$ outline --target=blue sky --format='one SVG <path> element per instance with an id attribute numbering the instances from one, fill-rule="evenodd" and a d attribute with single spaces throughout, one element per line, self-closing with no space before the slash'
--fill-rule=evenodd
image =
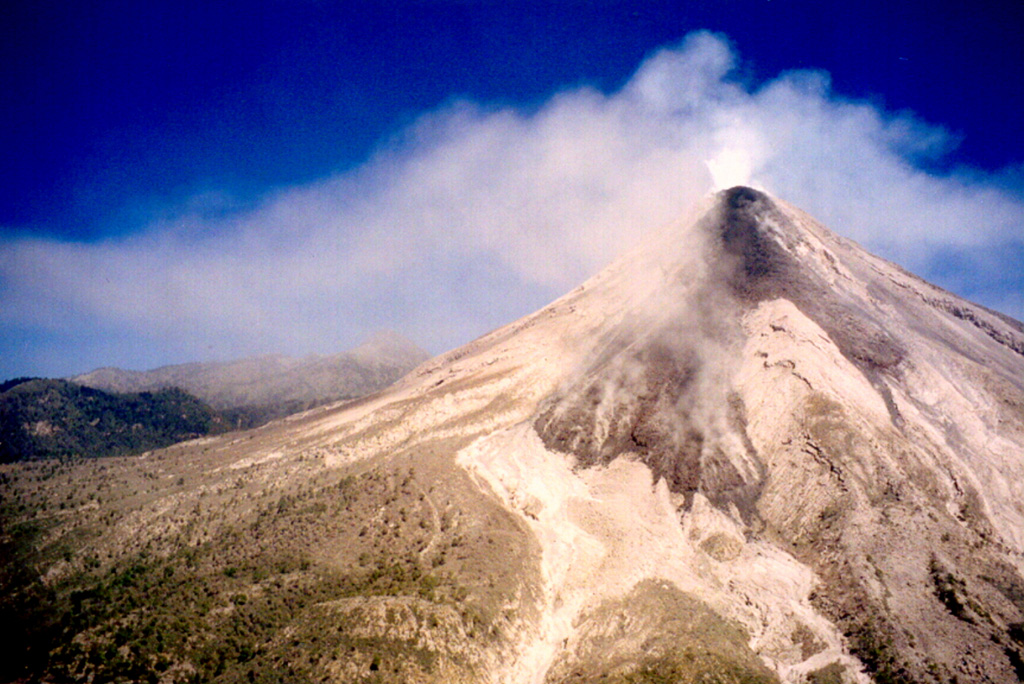
<path id="1" fill-rule="evenodd" d="M 1024 135 L 1024 9 L 1017 3 L 880 3 L 714 2 L 487 2 L 481 1 L 172 3 L 14 3 L 2 20 L 0 225 L 0 376 L 69 374 L 108 364 L 135 368 L 256 353 L 328 353 L 352 346 L 378 328 L 394 328 L 437 353 L 545 304 L 599 267 L 648 227 L 670 220 L 711 187 L 706 160 L 739 155 L 757 183 L 820 217 L 832 228 L 961 294 L 1016 316 L 1024 317 Z"/>

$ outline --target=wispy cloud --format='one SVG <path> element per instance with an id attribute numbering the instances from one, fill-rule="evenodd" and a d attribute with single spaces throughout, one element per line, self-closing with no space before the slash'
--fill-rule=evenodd
<path id="1" fill-rule="evenodd" d="M 999 263 L 1024 243 L 1024 205 L 1017 172 L 988 175 L 974 169 L 936 175 L 925 170 L 956 144 L 949 134 L 906 113 L 892 113 L 833 94 L 826 73 L 799 70 L 753 86 L 732 77 L 738 57 L 724 37 L 701 32 L 649 57 L 623 89 L 609 95 L 585 88 L 566 90 L 530 111 L 460 102 L 426 115 L 361 168 L 305 186 L 276 191 L 249 210 L 215 214 L 186 206 L 138 234 L 88 244 L 18 237 L 0 244 L 0 325 L 18 332 L 0 353 L 13 372 L 70 373 L 104 363 L 143 366 L 169 361 L 274 351 L 337 351 L 379 327 L 395 327 L 438 352 L 542 305 L 592 273 L 645 232 L 669 222 L 718 183 L 748 181 L 810 211 L 833 229 L 927 276 L 981 282 L 993 268 L 1017 268 L 1016 263 Z M 958 254 L 972 274 L 943 275 L 943 266 Z M 1019 294 L 995 291 L 986 296 L 1020 308 Z"/>

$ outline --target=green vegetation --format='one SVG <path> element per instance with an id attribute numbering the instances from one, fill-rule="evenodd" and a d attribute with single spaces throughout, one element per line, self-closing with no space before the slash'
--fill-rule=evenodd
<path id="1" fill-rule="evenodd" d="M 129 553 L 110 553 L 120 547 L 95 542 L 120 528 L 115 509 L 93 515 L 96 527 L 77 525 L 78 516 L 44 517 L 41 500 L 25 497 L 21 487 L 43 487 L 44 464 L 31 463 L 1 474 L 5 497 L 0 512 L 0 622 L 26 626 L 0 646 L 0 681 L 109 682 L 320 682 L 326 677 L 344 681 L 406 681 L 426 678 L 444 682 L 454 671 L 472 680 L 473 666 L 455 645 L 496 639 L 494 606 L 507 606 L 507 597 L 486 598 L 487 590 L 465 581 L 474 571 L 458 559 L 481 539 L 452 532 L 451 512 L 437 507 L 412 471 L 374 470 L 344 477 L 335 471 L 301 484 L 268 491 L 228 489 L 242 497 L 258 496 L 250 512 L 216 528 L 198 504 L 181 504 L 188 518 L 160 542 L 139 544 Z M 109 478 L 111 468 L 101 461 L 79 461 L 79 465 Z M 40 579 L 54 568 L 64 568 L 45 582 Z M 75 493 L 75 501 L 90 500 L 88 494 Z M 493 587 L 495 582 L 477 577 L 476 582 Z M 11 473 L 24 471 L 13 485 Z"/>
<path id="2" fill-rule="evenodd" d="M 864 663 L 867 670 L 877 684 L 913 684 L 914 680 L 899 656 L 891 635 L 892 628 L 882 622 L 880 617 L 877 621 L 867 616 L 845 635 L 850 639 L 851 651 Z"/>
<path id="3" fill-rule="evenodd" d="M 57 607 L 60 603 L 58 593 L 39 582 L 35 569 L 45 562 L 44 554 L 38 550 L 36 545 L 43 530 L 39 524 L 31 522 L 11 523 L 6 515 L 1 518 L 3 535 L 0 545 L 0 558 L 5 559 L 0 565 L 0 624 L 9 625 L 7 638 L 0 642 L 0 681 L 14 681 L 26 674 L 44 668 L 47 662 L 49 646 L 60 638 L 62 612 Z M 4 514 L 10 508 L 4 505 Z"/>
<path id="4" fill-rule="evenodd" d="M 223 431 L 228 424 L 207 404 L 181 390 L 173 388 L 135 394 L 113 394 L 80 386 L 64 380 L 20 379 L 4 383 L 0 392 L 0 464 L 32 459 L 111 456 L 139 453 L 187 439 Z"/>
<path id="5" fill-rule="evenodd" d="M 747 668 L 726 657 L 716 653 L 699 649 L 683 648 L 671 657 L 650 660 L 634 671 L 617 680 L 623 684 L 676 684 L 682 682 L 699 682 L 703 684 L 771 684 L 778 680 L 767 673 Z M 616 682 L 614 678 L 605 681 Z"/>
<path id="6" fill-rule="evenodd" d="M 826 666 L 810 672 L 807 674 L 808 684 L 843 684 L 843 674 L 845 669 L 839 662 L 833 662 Z"/>
<path id="7" fill-rule="evenodd" d="M 966 603 L 966 586 L 963 580 L 953 574 L 940 563 L 937 558 L 932 557 L 929 566 L 929 573 L 935 589 L 935 594 L 951 614 L 963 621 L 973 623 L 974 619 L 968 611 Z"/>
<path id="8" fill-rule="evenodd" d="M 579 645 L 574 652 L 557 663 L 549 675 L 553 681 L 599 681 L 611 684 L 672 684 L 686 682 L 706 682 L 710 684 L 777 684 L 778 678 L 768 670 L 749 646 L 749 636 L 739 625 L 723 618 L 704 602 L 666 582 L 647 580 L 637 585 L 625 598 L 604 604 L 579 624 Z"/>

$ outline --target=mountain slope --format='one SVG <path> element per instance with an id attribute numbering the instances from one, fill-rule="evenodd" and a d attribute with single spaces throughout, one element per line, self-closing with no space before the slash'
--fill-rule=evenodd
<path id="1" fill-rule="evenodd" d="M 784 202 L 745 187 L 719 194 L 554 304 L 419 367 L 385 393 L 317 410 L 254 431 L 171 447 L 140 461 L 113 459 L 44 471 L 37 465 L 3 469 L 5 549 L 4 610 L 30 625 L 28 655 L 5 659 L 8 677 L 40 675 L 265 681 L 517 682 L 1014 682 L 1024 674 L 1024 333 L 1020 324 L 946 293 L 843 240 Z M 72 487 L 76 516 L 52 515 L 54 504 Z M 51 617 L 63 610 L 76 618 L 65 625 Z M 102 504 L 87 498 L 103 486 Z"/>
<path id="2" fill-rule="evenodd" d="M 0 392 L 0 463 L 30 459 L 89 457 L 131 454 L 166 446 L 176 442 L 226 430 L 227 426 L 221 417 L 206 404 L 177 388 L 133 394 L 114 394 L 79 386 L 64 380 L 28 379 L 22 382 L 10 381 Z"/>
<path id="3" fill-rule="evenodd" d="M 428 354 L 396 333 L 384 332 L 377 334 L 355 349 L 335 355 L 294 358 L 280 355 L 248 358 L 229 362 L 192 363 L 168 366 L 148 371 L 132 371 L 113 368 L 102 368 L 73 378 L 74 383 L 114 392 L 140 392 L 175 386 L 186 390 L 221 410 L 284 404 L 305 407 L 326 401 L 361 396 L 382 389 L 428 358 Z"/>

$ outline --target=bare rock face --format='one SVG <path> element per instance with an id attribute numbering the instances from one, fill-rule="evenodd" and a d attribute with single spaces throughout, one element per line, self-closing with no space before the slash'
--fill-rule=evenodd
<path id="1" fill-rule="evenodd" d="M 103 464 L 10 466 L 2 472 L 4 529 L 38 528 L 34 537 L 8 535 L 7 596 L 43 596 L 77 616 L 66 633 L 40 637 L 31 660 L 7 659 L 7 679 L 146 677 L 227 681 L 490 682 L 533 684 L 564 682 L 1016 682 L 1024 670 L 1024 326 L 922 281 L 832 233 L 802 212 L 761 191 L 739 186 L 710 198 L 696 214 L 650 238 L 580 287 L 538 312 L 422 365 L 392 388 L 363 400 L 320 409 L 252 432 L 181 445 L 132 461 L 105 459 Z M 45 601 L 35 599 L 28 624 L 48 625 Z M 126 638 L 126 624 L 163 638 Z M 192 606 L 167 617 L 157 605 Z M 76 515 L 44 517 L 59 504 Z M 3 609 L 28 610 L 11 597 Z"/>

